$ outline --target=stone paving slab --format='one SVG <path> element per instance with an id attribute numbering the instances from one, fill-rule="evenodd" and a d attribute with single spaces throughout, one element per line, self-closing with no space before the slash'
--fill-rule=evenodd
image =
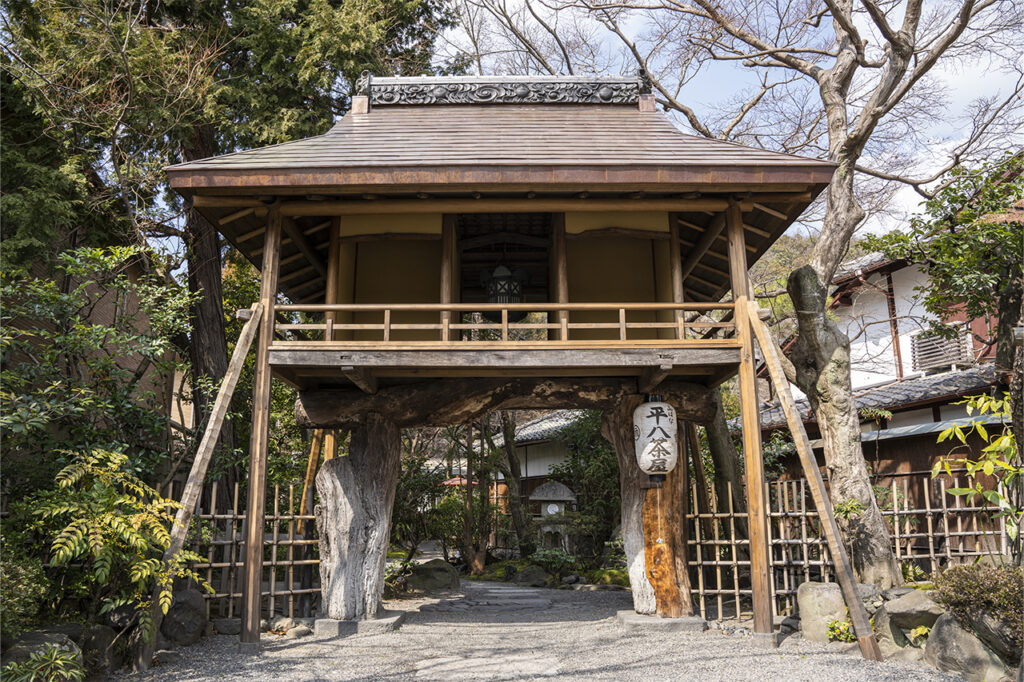
<path id="1" fill-rule="evenodd" d="M 378 634 L 396 630 L 404 621 L 407 613 L 403 611 L 385 611 L 383 617 L 370 620 L 341 620 L 322 618 L 314 621 L 314 636 L 321 638 L 329 638 L 352 635 Z"/>
<path id="2" fill-rule="evenodd" d="M 555 676 L 560 672 L 558 660 L 553 657 L 534 654 L 520 654 L 516 655 L 501 655 L 470 657 L 455 656 L 425 659 L 416 663 L 416 677 L 422 679 L 453 680 L 495 680 L 546 677 Z"/>

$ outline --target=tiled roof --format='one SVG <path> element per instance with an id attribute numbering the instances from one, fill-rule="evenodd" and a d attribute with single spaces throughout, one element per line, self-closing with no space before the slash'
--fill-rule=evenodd
<path id="1" fill-rule="evenodd" d="M 558 410 L 518 426 L 516 430 L 516 443 L 520 444 L 541 441 L 550 440 L 558 436 L 564 429 L 570 425 L 582 414 L 583 410 Z M 495 438 L 495 445 L 500 447 L 504 442 L 500 435 Z"/>
<path id="2" fill-rule="evenodd" d="M 999 381 L 995 365 L 984 364 L 964 370 L 925 376 L 867 389 L 855 395 L 855 403 L 858 410 L 866 408 L 892 409 L 928 400 L 959 396 L 986 389 Z M 762 428 L 775 428 L 786 424 L 785 416 L 777 404 L 761 410 Z M 796 401 L 798 411 L 807 423 L 816 421 L 806 398 Z"/>
<path id="3" fill-rule="evenodd" d="M 838 267 L 832 281 L 833 284 L 838 284 L 857 275 L 860 272 L 867 273 L 893 262 L 893 261 L 879 252 L 871 252 L 864 255 L 842 262 Z"/>

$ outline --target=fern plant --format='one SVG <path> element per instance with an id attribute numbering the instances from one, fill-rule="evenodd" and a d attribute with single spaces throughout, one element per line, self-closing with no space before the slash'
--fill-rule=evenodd
<path id="1" fill-rule="evenodd" d="M 9 663 L 4 667 L 2 677 L 5 682 L 79 682 L 85 678 L 85 669 L 79 661 L 78 656 L 75 652 L 64 650 L 55 646 L 51 646 L 42 651 L 31 654 L 28 660 L 19 663 L 15 662 Z"/>
<path id="2" fill-rule="evenodd" d="M 41 496 L 36 514 L 47 525 L 54 527 L 51 557 L 54 567 L 81 563 L 84 579 L 101 614 L 129 603 L 137 609 L 144 629 L 148 632 L 151 626 L 149 605 L 153 594 L 157 594 L 161 609 L 165 614 L 171 605 L 174 578 L 189 578 L 209 589 L 200 576 L 188 566 L 189 562 L 201 561 L 202 557 L 187 550 L 179 552 L 167 563 L 161 557 L 170 543 L 170 530 L 178 503 L 164 497 L 127 470 L 128 458 L 125 454 L 98 449 L 87 453 L 69 454 L 73 459 L 58 475 L 56 490 Z"/>

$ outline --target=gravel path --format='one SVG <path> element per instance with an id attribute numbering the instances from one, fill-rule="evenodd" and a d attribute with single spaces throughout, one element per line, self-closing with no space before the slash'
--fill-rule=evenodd
<path id="1" fill-rule="evenodd" d="M 748 636 L 711 630 L 701 634 L 624 632 L 615 625 L 615 612 L 632 607 L 629 592 L 587 592 L 513 587 L 503 583 L 463 583 L 462 590 L 427 599 L 390 601 L 385 607 L 409 611 L 405 624 L 396 632 L 328 640 L 315 638 L 289 639 L 264 633 L 260 656 L 246 656 L 237 652 L 237 637 L 215 636 L 174 652 L 174 657 L 144 675 L 124 674 L 120 680 L 275 680 L 443 680 L 526 679 L 556 677 L 560 680 L 805 680 L 816 682 L 840 682 L 868 680 L 959 680 L 929 668 L 893 663 L 872 663 L 840 650 L 840 645 L 821 645 L 789 637 L 777 651 L 756 648 Z"/>

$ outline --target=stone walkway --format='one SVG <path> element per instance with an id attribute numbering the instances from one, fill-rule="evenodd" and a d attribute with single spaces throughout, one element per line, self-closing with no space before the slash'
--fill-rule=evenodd
<path id="1" fill-rule="evenodd" d="M 260 656 L 239 655 L 236 637 L 214 636 L 176 652 L 174 657 L 145 676 L 122 674 L 130 680 L 270 680 L 274 682 L 336 680 L 500 680 L 556 677 L 560 680 L 798 680 L 840 682 L 868 680 L 956 680 L 928 668 L 869 662 L 843 652 L 844 647 L 790 639 L 778 650 L 759 649 L 748 636 L 725 634 L 719 629 L 699 633 L 641 632 L 621 630 L 616 624 L 615 612 L 632 607 L 629 592 L 557 590 L 519 587 L 502 583 L 464 582 L 460 590 L 426 599 L 388 601 L 385 607 L 409 612 L 406 621 L 397 632 L 326 639 L 289 639 L 265 633 Z"/>

